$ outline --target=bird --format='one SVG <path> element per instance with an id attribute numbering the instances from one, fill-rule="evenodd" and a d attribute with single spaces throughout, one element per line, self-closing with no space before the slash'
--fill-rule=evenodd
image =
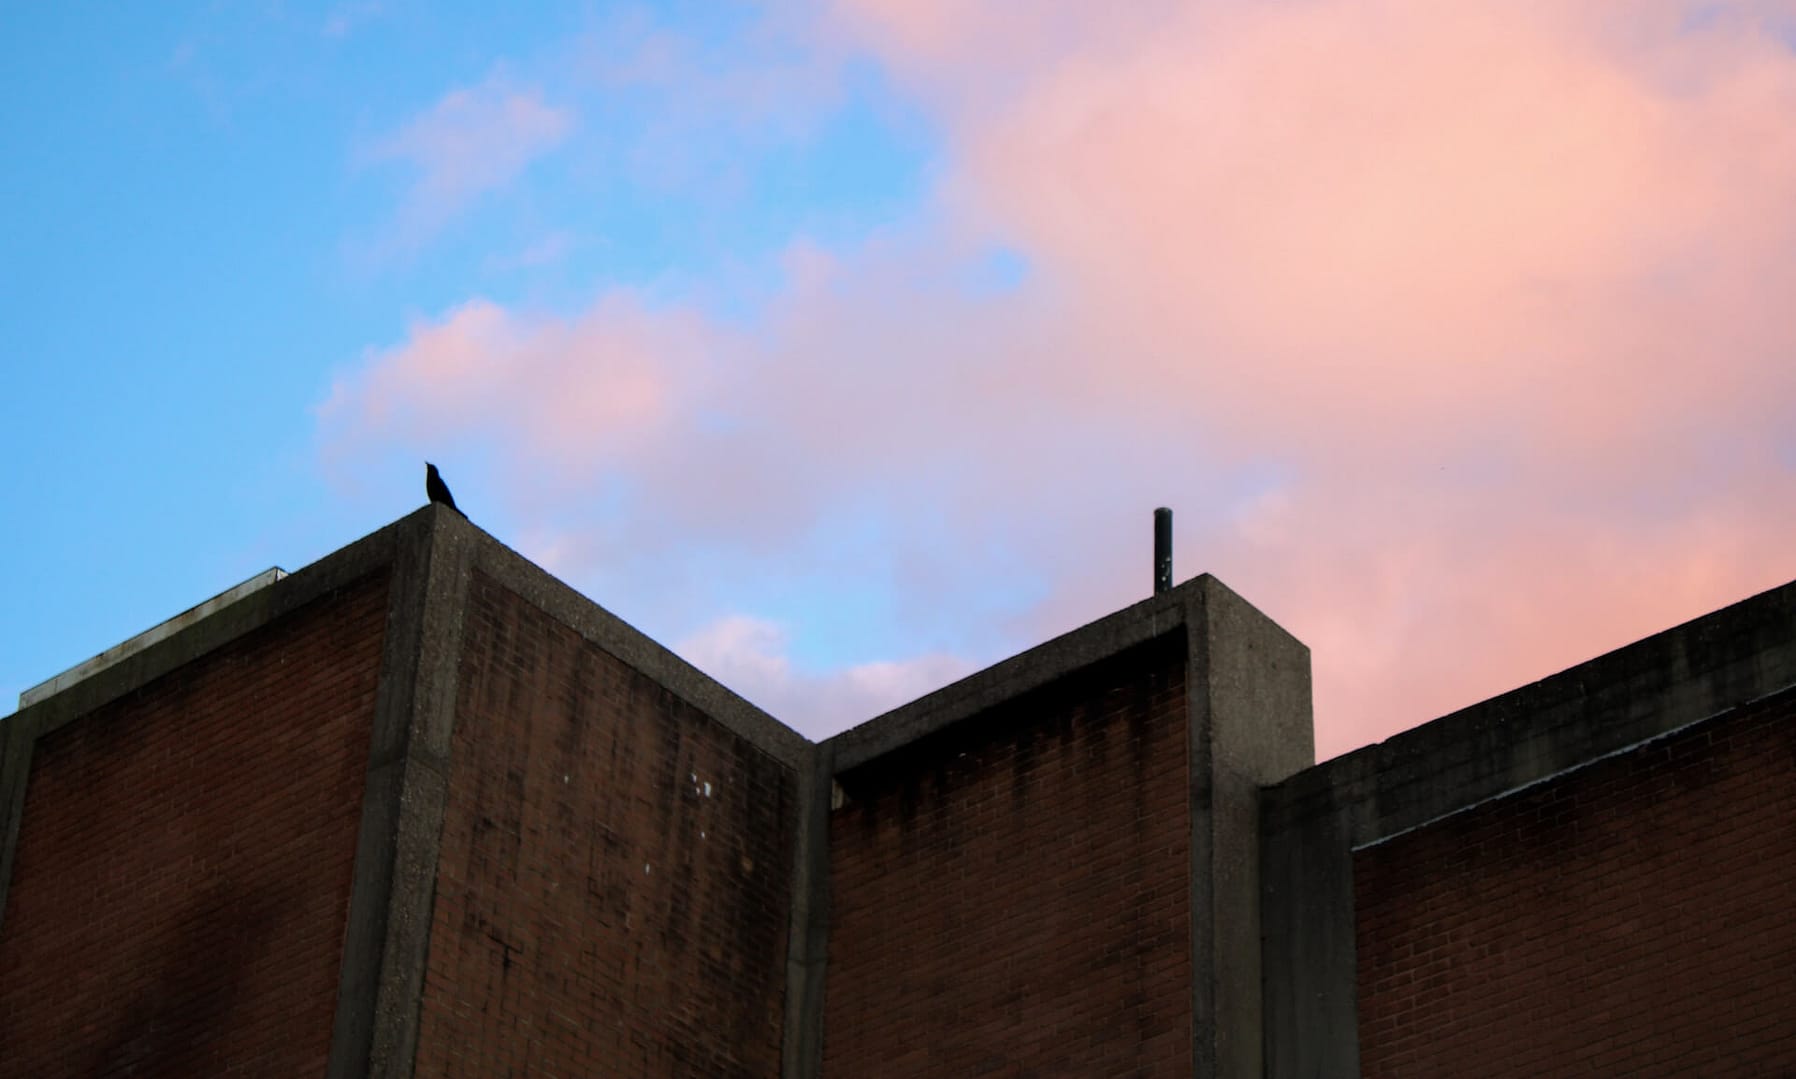
<path id="1" fill-rule="evenodd" d="M 443 504 L 456 513 L 466 517 L 458 508 L 448 487 L 434 464 L 426 462 L 426 492 L 430 502 Z"/>

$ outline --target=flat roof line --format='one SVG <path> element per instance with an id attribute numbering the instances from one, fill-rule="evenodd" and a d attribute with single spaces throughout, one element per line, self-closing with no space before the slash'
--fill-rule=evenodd
<path id="1" fill-rule="evenodd" d="M 287 572 L 279 567 L 272 567 L 232 587 L 20 693 L 18 707 L 22 709 L 54 695 L 112 666 L 200 620 L 287 576 Z"/>

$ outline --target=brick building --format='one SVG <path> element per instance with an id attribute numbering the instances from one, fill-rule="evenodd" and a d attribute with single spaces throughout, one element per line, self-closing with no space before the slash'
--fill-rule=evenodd
<path id="1" fill-rule="evenodd" d="M 802 738 L 451 513 L 430 506 L 289 576 L 268 575 L 32 691 L 0 735 L 0 1076 L 1284 1076 L 1796 1075 L 1796 584 L 1777 589 L 1344 757 L 1313 765 L 1307 649 L 1211 577 L 1195 578 L 817 745 Z"/>

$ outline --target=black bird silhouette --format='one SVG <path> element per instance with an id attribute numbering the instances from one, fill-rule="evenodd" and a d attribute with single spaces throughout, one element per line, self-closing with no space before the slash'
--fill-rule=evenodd
<path id="1" fill-rule="evenodd" d="M 450 509 L 464 516 L 457 506 L 448 487 L 434 464 L 426 462 L 427 471 L 426 480 L 426 489 L 429 502 L 444 504 Z"/>

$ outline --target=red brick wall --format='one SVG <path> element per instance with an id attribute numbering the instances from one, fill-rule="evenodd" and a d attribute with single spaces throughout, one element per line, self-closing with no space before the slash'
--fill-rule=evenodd
<path id="1" fill-rule="evenodd" d="M 825 1075 L 847 1079 L 863 1076 L 1178 1076 L 1190 1074 L 1191 1036 L 1188 905 L 1189 829 L 1183 640 L 1155 641 L 840 776 L 848 802 L 831 816 L 832 904 L 824 1029 Z"/>
<path id="2" fill-rule="evenodd" d="M 328 1054 L 386 610 L 384 574 L 280 619 L 38 740 L 32 763 L 0 939 L 0 1075 L 25 1079 L 119 1076 L 322 1075 Z"/>
<path id="3" fill-rule="evenodd" d="M 469 602 L 416 1073 L 419 1077 L 533 1075 L 772 1077 L 779 1075 L 794 788 L 790 772 L 739 737 L 484 575 L 475 574 Z"/>
<path id="4" fill-rule="evenodd" d="M 1785 695 L 1360 852 L 1355 857 L 1362 1068 L 1366 1076 L 1703 1075 L 1757 1077 L 1796 1073 L 1796 695 Z"/>

